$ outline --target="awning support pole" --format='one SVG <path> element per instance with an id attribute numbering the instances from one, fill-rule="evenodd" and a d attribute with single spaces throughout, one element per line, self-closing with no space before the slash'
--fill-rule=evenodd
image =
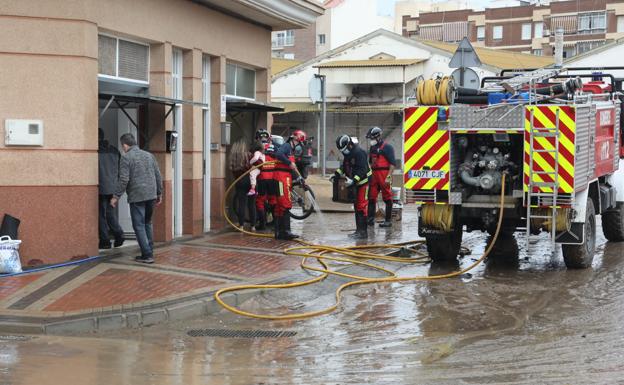
<path id="1" fill-rule="evenodd" d="M 120 101 L 115 100 L 115 102 L 124 114 L 134 126 L 137 130 L 138 132 L 139 128 L 138 125 L 127 112 L 123 106 L 118 102 Z"/>
<path id="2" fill-rule="evenodd" d="M 167 118 L 174 109 L 175 107 L 175 105 L 171 105 L 169 111 L 165 114 L 164 119 L 166 120 Z"/>
<path id="3" fill-rule="evenodd" d="M 113 102 L 115 98 L 113 94 L 102 111 L 99 116 L 100 120 L 101 119 L 110 106 L 112 102 Z"/>

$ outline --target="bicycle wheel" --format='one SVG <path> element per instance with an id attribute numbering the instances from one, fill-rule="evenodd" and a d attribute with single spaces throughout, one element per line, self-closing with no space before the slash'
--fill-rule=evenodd
<path id="1" fill-rule="evenodd" d="M 310 216 L 314 211 L 314 203 L 315 197 L 314 193 L 309 186 L 294 185 L 291 192 L 292 209 L 290 211 L 290 216 L 295 219 L 301 220 L 306 218 Z"/>

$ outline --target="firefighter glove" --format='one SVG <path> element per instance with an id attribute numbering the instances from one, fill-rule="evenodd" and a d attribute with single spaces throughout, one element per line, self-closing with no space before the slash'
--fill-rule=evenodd
<path id="1" fill-rule="evenodd" d="M 354 182 L 354 180 L 348 177 L 346 177 L 345 187 L 349 187 L 353 186 Z"/>

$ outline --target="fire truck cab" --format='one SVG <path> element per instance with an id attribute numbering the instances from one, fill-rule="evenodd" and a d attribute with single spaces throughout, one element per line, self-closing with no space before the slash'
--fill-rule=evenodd
<path id="1" fill-rule="evenodd" d="M 622 135 L 621 82 L 616 82 L 613 76 L 583 68 L 552 68 L 530 71 L 503 71 L 499 77 L 484 79 L 478 91 L 454 86 L 449 79 L 435 79 L 418 88 L 418 104 L 404 109 L 404 183 L 407 203 L 419 203 L 419 235 L 425 238 L 429 254 L 433 260 L 455 259 L 459 254 L 463 231 L 481 231 L 493 234 L 496 230 L 500 209 L 504 211 L 500 236 L 504 238 L 516 232 L 524 233 L 529 251 L 531 239 L 547 232 L 552 248 L 561 243 L 564 261 L 568 268 L 585 268 L 591 266 L 596 247 L 596 216 L 601 214 L 603 235 L 610 241 L 624 241 L 624 149 Z M 500 195 L 504 186 L 504 201 L 501 206 Z M 440 105 L 440 100 L 451 101 Z"/>

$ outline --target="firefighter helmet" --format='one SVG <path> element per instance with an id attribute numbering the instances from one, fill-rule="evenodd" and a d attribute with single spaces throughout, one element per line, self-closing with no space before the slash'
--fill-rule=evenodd
<path id="1" fill-rule="evenodd" d="M 276 148 L 284 144 L 284 142 L 285 142 L 283 137 L 278 135 L 272 135 L 271 137 L 272 143 Z"/>
<path id="2" fill-rule="evenodd" d="M 257 130 L 255 134 L 255 139 L 258 140 L 267 139 L 267 141 L 270 137 L 270 133 L 267 130 L 263 129 L 259 129 L 261 130 Z"/>
<path id="3" fill-rule="evenodd" d="M 298 129 L 292 133 L 290 137 L 294 139 L 299 141 L 301 143 L 305 142 L 305 141 L 307 137 L 306 133 L 302 130 Z"/>
<path id="4" fill-rule="evenodd" d="M 370 139 L 379 140 L 379 137 L 380 139 L 382 133 L 382 129 L 380 127 L 374 126 L 369 129 L 366 135 L 366 138 Z"/>
<path id="5" fill-rule="evenodd" d="M 353 142 L 350 136 L 346 135 L 340 135 L 336 140 L 336 147 L 337 147 L 339 151 L 343 152 L 348 148 L 349 144 L 352 144 Z"/>

